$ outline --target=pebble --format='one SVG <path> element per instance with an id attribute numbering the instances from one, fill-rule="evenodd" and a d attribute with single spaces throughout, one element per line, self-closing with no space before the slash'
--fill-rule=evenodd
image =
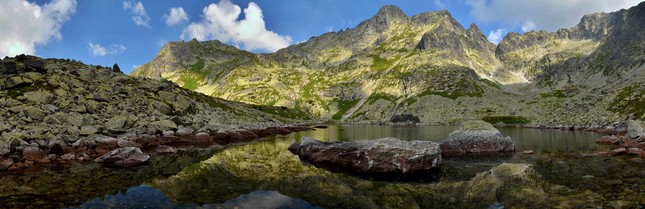
<path id="1" fill-rule="evenodd" d="M 525 150 L 524 149 L 523 154 L 531 155 L 529 154 L 534 154 L 534 151 L 532 150 Z"/>

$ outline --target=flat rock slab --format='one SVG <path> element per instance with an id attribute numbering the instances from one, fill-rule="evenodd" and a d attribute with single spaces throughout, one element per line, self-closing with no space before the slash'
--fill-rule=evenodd
<path id="1" fill-rule="evenodd" d="M 495 128 L 489 123 L 479 120 L 465 122 L 462 127 L 451 133 L 448 138 L 440 142 L 441 151 L 443 156 L 483 155 L 510 154 L 514 153 L 515 149 L 514 143 L 510 137 L 504 136 Z"/>
<path id="2" fill-rule="evenodd" d="M 405 181 L 428 180 L 435 180 L 439 178 L 440 165 L 442 161 L 441 154 L 438 143 L 429 141 L 405 141 L 394 138 L 384 138 L 373 140 L 366 140 L 350 142 L 325 142 L 305 137 L 303 137 L 300 143 L 294 143 L 289 148 L 290 151 L 301 159 L 315 166 L 333 171 L 345 172 L 362 178 L 380 180 L 398 180 Z"/>

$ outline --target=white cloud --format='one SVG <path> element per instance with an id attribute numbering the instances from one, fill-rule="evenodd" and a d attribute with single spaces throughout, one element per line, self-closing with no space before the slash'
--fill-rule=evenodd
<path id="1" fill-rule="evenodd" d="M 125 52 L 127 49 L 124 45 L 120 44 L 113 44 L 106 48 L 97 43 L 98 44 L 90 43 L 88 48 L 90 52 L 93 56 L 100 56 L 113 55 Z"/>
<path id="2" fill-rule="evenodd" d="M 493 43 L 497 45 L 502 39 L 504 36 L 504 30 L 502 29 L 498 29 L 494 31 L 490 31 L 489 35 L 487 37 L 488 40 Z"/>
<path id="3" fill-rule="evenodd" d="M 76 0 L 54 0 L 47 4 L 41 6 L 35 3 L 31 3 L 25 0 L 3 0 L 0 6 L 0 57 L 9 56 L 14 56 L 20 54 L 36 54 L 36 45 L 42 46 L 47 44 L 52 40 L 60 40 L 62 37 L 60 30 L 63 24 L 70 19 L 70 16 L 75 13 L 76 5 Z"/>
<path id="4" fill-rule="evenodd" d="M 522 31 L 525 32 L 525 33 L 535 29 L 535 23 L 531 21 L 528 21 L 524 23 L 521 28 Z"/>
<path id="5" fill-rule="evenodd" d="M 171 8 L 169 13 L 164 16 L 165 23 L 169 26 L 171 26 L 190 21 L 189 20 L 189 18 L 187 14 L 182 7 L 179 7 L 175 8 Z"/>
<path id="6" fill-rule="evenodd" d="M 542 0 L 538 1 L 532 0 L 468 0 L 467 3 L 471 8 L 470 12 L 479 22 L 488 23 L 498 23 L 509 24 L 513 27 L 521 27 L 530 22 L 533 23 L 532 29 L 544 29 L 548 31 L 555 31 L 561 28 L 568 28 L 577 24 L 583 15 L 598 12 L 610 12 L 636 5 L 642 0 Z"/>
<path id="7" fill-rule="evenodd" d="M 150 18 L 147 14 L 143 5 L 140 1 L 135 3 L 136 2 L 130 1 L 126 1 L 122 2 L 123 9 L 128 10 L 132 13 L 132 17 L 131 17 L 135 24 L 135 25 L 140 26 L 150 27 L 149 23 L 150 19 Z"/>
<path id="8" fill-rule="evenodd" d="M 180 38 L 185 39 L 195 38 L 201 41 L 212 39 L 217 39 L 223 42 L 230 43 L 237 46 L 242 46 L 242 49 L 254 51 L 255 50 L 271 51 L 272 52 L 290 45 L 292 41 L 291 37 L 287 36 L 283 36 L 271 31 L 267 31 L 263 17 L 262 11 L 258 5 L 252 2 L 249 3 L 248 7 L 244 9 L 244 19 L 239 20 L 241 12 L 241 8 L 227 0 L 223 0 L 216 4 L 211 4 L 203 9 L 203 20 L 200 22 L 192 23 L 185 28 Z"/>

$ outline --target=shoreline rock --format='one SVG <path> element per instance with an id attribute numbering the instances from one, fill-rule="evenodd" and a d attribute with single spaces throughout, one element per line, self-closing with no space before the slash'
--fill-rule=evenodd
<path id="1" fill-rule="evenodd" d="M 300 142 L 292 144 L 288 149 L 302 160 L 325 169 L 338 172 L 344 172 L 352 174 L 362 178 L 378 180 L 398 180 L 402 181 L 415 180 L 437 180 L 439 177 L 440 165 L 442 161 L 441 154 L 438 143 L 429 141 L 403 141 L 392 137 L 372 140 L 367 140 L 348 142 L 325 142 L 305 137 L 303 137 Z"/>
<path id="2" fill-rule="evenodd" d="M 474 155 L 486 155 L 507 154 L 515 152 L 515 147 L 511 138 L 507 136 L 505 137 L 495 128 L 489 123 L 479 120 L 463 122 L 463 126 L 454 131 L 445 139 L 440 142 L 442 155 L 447 156 Z"/>

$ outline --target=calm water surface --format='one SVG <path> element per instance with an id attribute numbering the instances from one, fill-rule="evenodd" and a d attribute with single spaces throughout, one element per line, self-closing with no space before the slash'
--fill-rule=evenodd
<path id="1" fill-rule="evenodd" d="M 395 137 L 405 140 L 420 140 L 439 141 L 447 137 L 457 127 L 445 126 L 414 126 L 330 125 L 328 128 L 271 137 L 249 144 L 229 147 L 223 150 L 193 151 L 171 156 L 152 156 L 151 164 L 134 169 L 112 169 L 94 165 L 77 165 L 68 168 L 18 176 L 5 176 L 0 179 L 3 183 L 0 187 L 0 204 L 1 208 L 16 207 L 21 208 L 50 206 L 55 207 L 102 208 L 328 208 L 416 207 L 436 200 L 423 198 L 434 192 L 442 193 L 436 188 L 444 183 L 398 183 L 369 181 L 304 165 L 285 148 L 305 136 L 325 141 L 348 141 L 389 137 Z M 593 176 L 598 178 L 602 176 L 628 178 L 634 175 L 644 176 L 643 169 L 627 170 L 623 168 L 635 166 L 624 160 L 614 162 L 608 167 L 598 168 L 595 163 L 606 165 L 608 160 L 570 159 L 565 156 L 574 156 L 580 153 L 590 153 L 600 148 L 593 141 L 600 136 L 590 132 L 530 129 L 506 127 L 499 129 L 503 135 L 512 137 L 519 153 L 507 158 L 449 159 L 444 161 L 441 182 L 458 182 L 471 179 L 476 175 L 504 162 L 531 164 L 551 183 L 567 186 L 576 190 L 591 190 L 605 187 L 587 182 L 581 177 Z M 505 204 L 486 200 L 481 204 L 485 206 Z M 535 155 L 522 155 L 521 150 L 535 150 Z M 635 179 L 636 183 L 645 183 Z"/>

